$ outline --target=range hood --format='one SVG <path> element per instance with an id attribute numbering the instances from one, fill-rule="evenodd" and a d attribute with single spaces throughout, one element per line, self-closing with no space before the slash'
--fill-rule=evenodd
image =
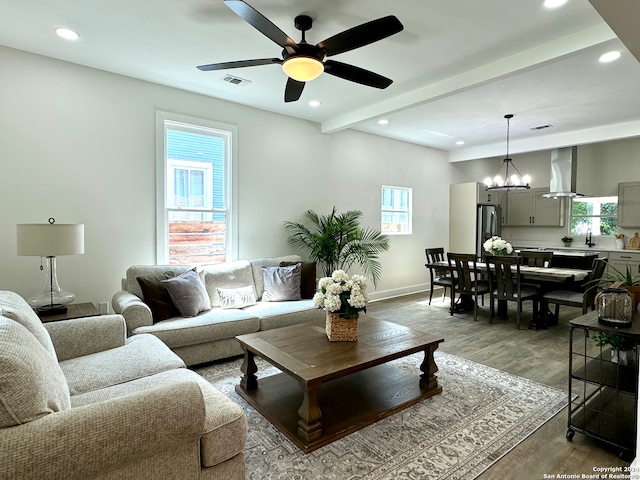
<path id="1" fill-rule="evenodd" d="M 566 197 L 582 197 L 583 195 L 577 192 L 576 188 L 577 166 L 577 146 L 554 149 L 551 152 L 550 193 L 542 195 L 545 197 L 551 198 Z"/>

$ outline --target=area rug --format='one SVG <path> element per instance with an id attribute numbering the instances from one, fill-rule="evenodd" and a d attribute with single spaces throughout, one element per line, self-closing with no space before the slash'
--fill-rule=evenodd
<path id="1" fill-rule="evenodd" d="M 246 451 L 247 479 L 291 479 L 302 480 L 333 479 L 340 480 L 355 479 L 474 479 L 566 406 L 568 393 L 442 352 L 436 352 L 435 357 L 439 370 L 437 374 L 443 392 L 308 454 L 303 453 L 239 396 L 234 389 L 240 378 L 240 358 L 195 369 L 196 371 L 243 407 L 248 419 L 248 437 Z M 423 355 L 417 354 L 394 361 L 394 365 L 416 373 L 416 381 Z M 280 372 L 257 357 L 258 377 Z"/>

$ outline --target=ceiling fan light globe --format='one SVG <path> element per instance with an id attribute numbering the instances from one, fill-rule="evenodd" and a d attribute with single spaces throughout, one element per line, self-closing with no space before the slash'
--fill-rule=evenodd
<path id="1" fill-rule="evenodd" d="M 308 82 L 320 76 L 324 71 L 324 64 L 316 58 L 303 56 L 297 56 L 286 59 L 282 65 L 283 70 L 288 77 L 301 82 Z"/>

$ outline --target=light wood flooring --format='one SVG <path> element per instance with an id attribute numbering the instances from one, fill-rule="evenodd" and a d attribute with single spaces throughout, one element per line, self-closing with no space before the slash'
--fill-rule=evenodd
<path id="1" fill-rule="evenodd" d="M 557 388 L 568 392 L 569 320 L 582 314 L 579 308 L 561 307 L 559 324 L 544 330 L 529 330 L 527 326 L 531 314 L 526 301 L 522 319 L 522 329 L 517 331 L 515 304 L 509 302 L 509 319 L 494 319 L 493 323 L 489 324 L 488 295 L 485 307 L 479 306 L 478 321 L 473 321 L 473 314 L 462 314 L 448 315 L 449 298 L 441 299 L 441 292 L 435 291 L 432 305 L 428 305 L 428 293 L 411 295 L 393 299 L 370 303 L 367 307 L 367 314 L 383 320 L 393 321 L 413 328 L 444 336 L 445 342 L 440 345 L 440 350 L 455 355 Z M 499 479 L 520 480 L 555 478 L 545 475 L 571 475 L 594 474 L 594 467 L 609 467 L 630 465 L 618 457 L 619 450 L 577 432 L 572 442 L 566 441 L 567 423 L 566 408 L 495 464 L 478 478 L 482 480 L 495 480 Z"/>

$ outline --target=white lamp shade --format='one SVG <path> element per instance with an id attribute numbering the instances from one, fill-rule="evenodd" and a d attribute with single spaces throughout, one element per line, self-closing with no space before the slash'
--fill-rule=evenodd
<path id="1" fill-rule="evenodd" d="M 84 254 L 84 224 L 17 224 L 17 254 L 20 256 L 38 256 L 45 257 L 52 256 Z"/>

